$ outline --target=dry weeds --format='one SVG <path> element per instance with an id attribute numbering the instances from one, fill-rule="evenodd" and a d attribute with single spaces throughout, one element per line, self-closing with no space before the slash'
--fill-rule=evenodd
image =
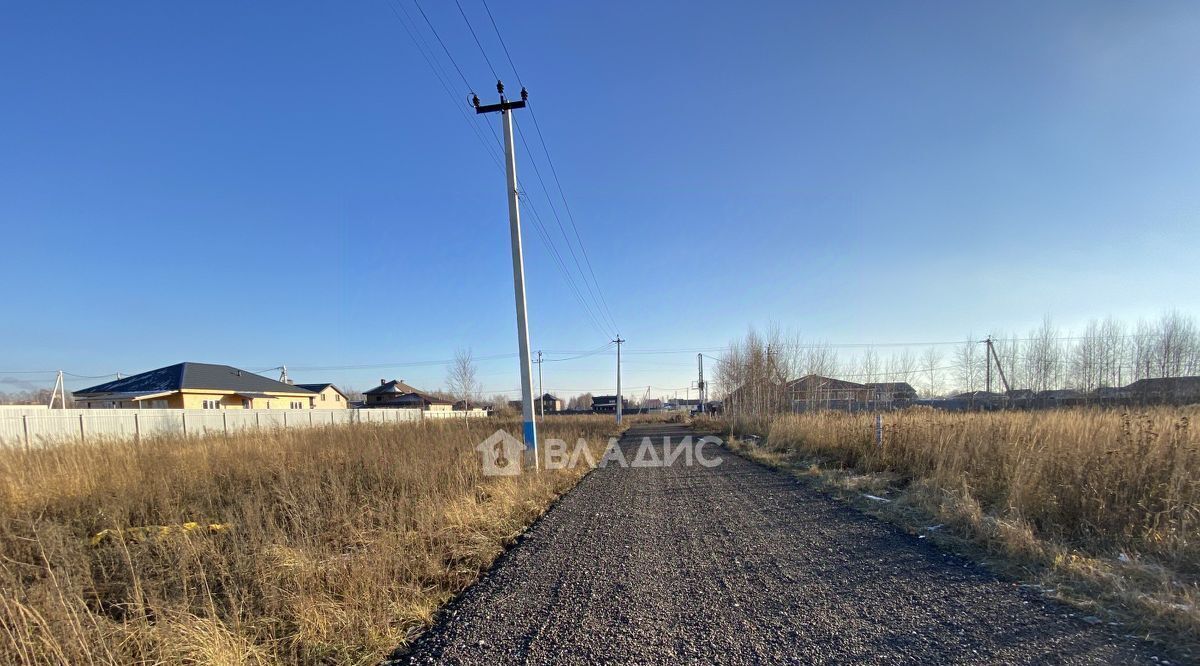
<path id="1" fill-rule="evenodd" d="M 1200 410 L 1193 408 L 1153 408 L 1136 414 L 1086 409 L 1036 412 L 952 413 L 917 408 L 885 415 L 883 445 L 876 444 L 873 415 L 827 412 L 729 424 L 736 433 L 763 432 L 768 436 L 760 446 L 742 447 L 748 454 L 853 493 L 883 495 L 892 502 L 868 502 L 925 535 L 929 520 L 944 525 L 953 537 L 970 540 L 1055 594 L 1195 655 L 1200 644 L 1200 443 L 1194 424 Z"/>
<path id="2" fill-rule="evenodd" d="M 482 477 L 474 445 L 504 423 L 444 423 L 423 425 L 361 425 L 303 431 L 266 432 L 240 437 L 96 444 L 0 454 L 0 663 L 374 663 L 430 621 L 436 609 L 475 579 L 513 539 L 586 470 L 545 472 L 512 478 Z M 611 419 L 582 417 L 545 424 L 542 437 L 603 439 L 612 428 Z M 95 546 L 89 537 L 110 530 Z M 152 525 L 169 529 L 129 530 Z"/>

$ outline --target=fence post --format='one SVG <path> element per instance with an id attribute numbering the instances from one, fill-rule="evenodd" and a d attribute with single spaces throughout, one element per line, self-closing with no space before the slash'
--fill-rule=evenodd
<path id="1" fill-rule="evenodd" d="M 256 410 L 255 412 L 256 430 L 261 430 L 261 412 Z"/>
<path id="2" fill-rule="evenodd" d="M 24 414 L 22 417 L 23 429 L 24 435 L 24 439 L 26 450 L 30 449 L 30 437 L 28 419 L 28 414 Z"/>
<path id="3" fill-rule="evenodd" d="M 285 430 L 288 426 L 287 411 L 283 411 L 283 427 Z"/>
<path id="4" fill-rule="evenodd" d="M 79 416 L 79 421 L 80 431 L 81 443 L 86 443 L 85 424 L 85 420 L 82 412 Z"/>
<path id="5" fill-rule="evenodd" d="M 881 449 L 883 445 L 883 427 L 882 414 L 877 413 L 875 417 L 875 432 L 876 446 Z"/>
<path id="6" fill-rule="evenodd" d="M 187 414 L 185 409 L 185 411 L 181 412 L 182 433 L 185 438 L 187 437 L 187 423 L 186 418 Z"/>
<path id="7" fill-rule="evenodd" d="M 224 436 L 228 439 L 229 435 L 229 428 L 228 423 L 227 412 L 222 411 Z"/>
<path id="8" fill-rule="evenodd" d="M 312 427 L 314 424 L 314 420 L 313 411 L 315 410 L 310 410 L 309 413 L 309 427 Z"/>
<path id="9" fill-rule="evenodd" d="M 136 410 L 134 414 L 135 438 L 135 442 L 140 444 L 141 440 L 140 425 L 140 415 Z"/>

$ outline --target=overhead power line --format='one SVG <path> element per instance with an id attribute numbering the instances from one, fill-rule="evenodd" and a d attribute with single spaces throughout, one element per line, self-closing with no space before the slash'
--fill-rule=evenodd
<path id="1" fill-rule="evenodd" d="M 425 40 L 408 10 L 401 4 L 402 17 L 393 3 L 389 2 L 389 7 L 438 81 L 458 113 L 469 126 L 499 171 L 503 172 L 502 159 L 502 143 L 491 124 L 486 124 L 494 139 L 495 145 L 490 144 L 479 131 L 478 120 L 472 121 L 466 112 L 460 98 L 452 92 L 447 73 L 442 69 L 432 48 Z M 590 305 L 584 294 L 585 289 L 580 288 L 553 240 L 538 211 L 521 189 L 537 233 L 567 285 L 583 309 L 588 320 L 600 335 L 606 339 L 611 337 L 611 331 L 601 323 L 603 319 L 599 305 Z M 438 31 L 417 0 L 413 0 L 414 5 L 466 88 L 471 89 L 470 82 Z M 588 284 L 581 270 L 579 276 Z M 477 45 L 482 46 L 476 37 Z"/>
<path id="2" fill-rule="evenodd" d="M 600 303 L 606 315 L 616 329 L 620 328 L 616 323 L 595 275 L 594 269 L 568 202 L 553 160 L 543 134 L 533 105 L 529 104 L 527 108 L 533 121 L 534 127 L 548 164 L 564 208 L 587 267 L 592 282 L 599 292 Z M 501 47 L 519 85 L 524 86 L 523 81 L 496 21 L 486 0 L 481 0 Z"/>

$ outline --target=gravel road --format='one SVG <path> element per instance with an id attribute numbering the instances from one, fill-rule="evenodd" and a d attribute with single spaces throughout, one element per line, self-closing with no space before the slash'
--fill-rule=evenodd
<path id="1" fill-rule="evenodd" d="M 684 662 L 735 664 L 768 663 L 1152 663 L 1153 649 L 1102 625 L 1090 625 L 1067 609 L 1014 584 L 1001 581 L 983 569 L 813 491 L 792 478 L 710 445 L 704 452 L 723 458 L 721 465 L 594 469 L 521 538 L 479 582 L 466 591 L 439 616 L 439 622 L 406 650 L 393 655 L 393 663 L 499 664 L 616 663 L 674 664 Z M 687 435 L 680 427 L 646 426 L 629 431 L 620 445 L 631 460 L 642 436 L 653 436 L 661 452 L 663 435 Z"/>

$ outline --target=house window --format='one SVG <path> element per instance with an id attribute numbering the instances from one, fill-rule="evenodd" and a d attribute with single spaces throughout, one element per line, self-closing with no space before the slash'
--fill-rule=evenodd
<path id="1" fill-rule="evenodd" d="M 242 401 L 243 409 L 250 409 L 251 407 L 251 400 L 249 399 L 243 399 Z"/>
<path id="2" fill-rule="evenodd" d="M 294 401 L 290 403 L 290 408 L 293 409 L 303 409 L 303 403 L 298 401 Z"/>
<path id="3" fill-rule="evenodd" d="M 335 394 L 335 401 L 341 402 L 341 395 L 339 394 Z"/>
<path id="4" fill-rule="evenodd" d="M 221 409 L 221 403 L 220 399 L 207 399 L 202 401 L 203 409 Z"/>
<path id="5" fill-rule="evenodd" d="M 163 399 L 156 399 L 148 401 L 148 408 L 161 409 L 167 408 L 167 400 Z"/>
<path id="6" fill-rule="evenodd" d="M 327 397 L 327 395 L 323 393 L 322 393 L 320 397 L 322 401 L 326 401 Z"/>

